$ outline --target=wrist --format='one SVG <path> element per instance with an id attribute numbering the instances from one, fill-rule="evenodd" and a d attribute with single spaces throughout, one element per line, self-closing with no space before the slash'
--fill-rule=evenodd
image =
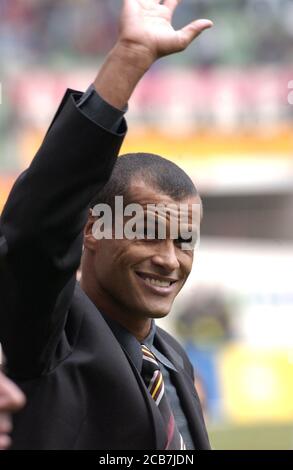
<path id="1" fill-rule="evenodd" d="M 131 46 L 124 42 L 119 41 L 110 52 L 99 72 L 94 84 L 96 90 L 103 99 L 110 104 L 115 107 L 122 110 L 125 106 L 132 94 L 137 84 L 152 64 L 153 63 L 147 51 L 142 48 Z"/>
<path id="2" fill-rule="evenodd" d="M 133 42 L 125 40 L 119 40 L 110 53 L 113 59 L 119 61 L 129 67 L 136 76 L 140 76 L 140 78 L 144 75 L 155 61 L 155 59 L 152 55 L 148 48 L 142 45 L 133 43 Z"/>

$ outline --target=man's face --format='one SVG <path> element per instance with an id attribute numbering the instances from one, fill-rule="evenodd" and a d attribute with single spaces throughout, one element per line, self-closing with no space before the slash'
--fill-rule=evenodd
<path id="1" fill-rule="evenodd" d="M 95 241 L 93 268 L 98 295 L 102 296 L 117 307 L 122 314 L 133 315 L 143 318 L 158 318 L 166 316 L 170 311 L 175 298 L 184 284 L 191 270 L 194 255 L 193 250 L 182 249 L 184 241 L 180 236 L 176 239 L 170 238 L 170 218 L 167 213 L 166 222 L 166 228 L 167 238 L 151 240 L 147 238 L 130 240 L 125 238 L 116 240 L 114 238 L 110 240 L 104 239 Z M 201 207 L 199 196 L 192 196 L 179 202 L 174 200 L 168 196 L 160 193 L 155 189 L 138 180 L 133 182 L 128 193 L 127 204 L 136 203 L 143 207 L 145 218 L 147 214 L 147 205 L 154 204 L 175 205 L 183 204 L 188 208 L 185 219 L 189 230 L 199 231 L 199 224 Z M 191 205 L 196 205 L 198 215 L 193 227 Z"/>

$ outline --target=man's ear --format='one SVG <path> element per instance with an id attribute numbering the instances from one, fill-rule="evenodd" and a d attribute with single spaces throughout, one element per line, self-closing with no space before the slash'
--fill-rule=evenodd
<path id="1" fill-rule="evenodd" d="M 88 219 L 84 229 L 84 242 L 83 240 L 84 247 L 90 250 L 96 250 L 98 240 L 94 237 L 93 232 L 93 226 L 95 222 L 96 218 L 97 217 L 93 217 L 92 213 L 92 209 L 90 209 L 89 212 Z"/>

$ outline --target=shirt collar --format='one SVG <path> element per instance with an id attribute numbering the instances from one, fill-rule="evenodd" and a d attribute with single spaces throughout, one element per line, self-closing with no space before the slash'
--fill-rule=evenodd
<path id="1" fill-rule="evenodd" d="M 175 367 L 166 356 L 161 353 L 155 346 L 154 343 L 156 331 L 156 325 L 154 321 L 155 320 L 152 320 L 152 324 L 150 332 L 148 336 L 143 340 L 143 344 L 145 344 L 153 353 L 156 357 L 159 362 L 169 369 L 174 370 L 172 371 L 177 371 Z"/>
<path id="2" fill-rule="evenodd" d="M 103 316 L 121 346 L 129 356 L 132 361 L 139 372 L 141 372 L 142 368 L 142 359 L 141 344 L 145 344 L 154 354 L 159 362 L 169 369 L 177 371 L 173 364 L 161 353 L 158 350 L 154 345 L 154 341 L 157 328 L 154 320 L 152 320 L 151 327 L 150 331 L 148 335 L 141 343 L 125 328 L 120 324 L 106 315 L 103 314 Z"/>
<path id="3" fill-rule="evenodd" d="M 142 369 L 142 358 L 141 343 L 137 340 L 133 334 L 129 332 L 126 328 L 105 314 L 103 316 L 116 338 L 122 347 L 125 351 L 130 357 L 136 368 L 137 368 L 140 373 Z M 146 339 L 141 342 L 150 348 L 153 343 L 156 331 L 156 324 L 152 319 L 151 329 L 149 334 Z"/>
<path id="4" fill-rule="evenodd" d="M 145 344 L 149 349 L 152 349 L 156 332 L 156 325 L 154 320 L 152 320 L 151 327 L 150 331 L 148 335 L 141 343 L 141 344 Z"/>

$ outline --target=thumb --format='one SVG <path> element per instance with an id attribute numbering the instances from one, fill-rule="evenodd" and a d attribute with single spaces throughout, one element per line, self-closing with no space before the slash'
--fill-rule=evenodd
<path id="1" fill-rule="evenodd" d="M 195 21 L 194 21 L 189 24 L 178 31 L 178 33 L 180 37 L 180 41 L 182 45 L 183 50 L 184 49 L 197 37 L 206 29 L 210 28 L 213 26 L 213 22 L 211 20 L 205 19 L 200 19 Z"/>

